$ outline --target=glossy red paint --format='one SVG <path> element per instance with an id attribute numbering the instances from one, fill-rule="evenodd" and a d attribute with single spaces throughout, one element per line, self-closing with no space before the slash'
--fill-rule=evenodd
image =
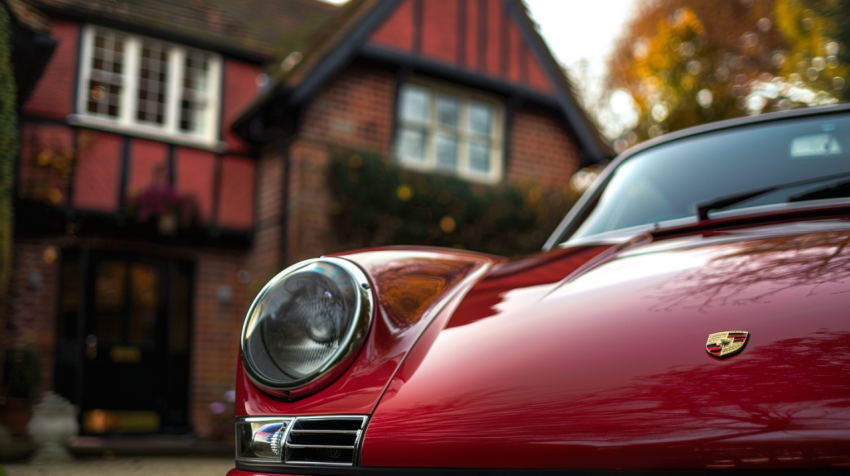
<path id="1" fill-rule="evenodd" d="M 543 296 L 559 282 L 606 249 L 610 249 L 611 245 L 597 245 L 555 250 L 549 253 L 544 253 L 513 261 L 496 264 L 481 281 L 472 288 L 451 318 L 446 327 L 454 327 L 467 324 L 485 318 L 490 317 L 508 308 L 531 302 Z"/>
<path id="2" fill-rule="evenodd" d="M 387 384 L 403 359 L 423 330 L 440 312 L 449 313 L 459 301 L 457 297 L 467 291 L 498 258 L 479 254 L 424 248 L 392 248 L 360 251 L 355 253 L 339 255 L 359 265 L 370 278 L 375 295 L 376 315 L 372 330 L 358 356 L 344 375 L 326 388 L 303 399 L 289 401 L 268 395 L 252 383 L 245 374 L 240 361 L 237 367 L 236 412 L 237 416 L 260 415 L 350 414 L 368 414 L 372 412 Z"/>
<path id="3" fill-rule="evenodd" d="M 507 291 L 495 306 L 485 278 L 465 299 L 487 308 L 472 319 L 459 315 L 469 305 L 461 303 L 454 318 L 436 318 L 401 365 L 370 421 L 363 444 L 362 465 L 393 467 L 635 469 L 850 467 L 850 251 L 850 224 L 845 220 L 823 220 L 685 235 L 657 241 L 647 237 L 603 253 L 562 282 L 536 290 L 533 284 Z M 751 333 L 744 351 L 721 361 L 705 353 L 708 334 L 736 329 Z"/>

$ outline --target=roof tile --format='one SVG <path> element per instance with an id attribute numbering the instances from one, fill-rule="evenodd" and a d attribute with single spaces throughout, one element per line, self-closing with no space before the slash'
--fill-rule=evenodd
<path id="1" fill-rule="evenodd" d="M 204 41 L 271 57 L 291 49 L 306 38 L 307 34 L 331 15 L 338 7 L 316 0 L 83 0 L 30 0 L 35 4 L 48 12 L 65 11 L 111 19 L 117 21 L 192 37 Z"/>

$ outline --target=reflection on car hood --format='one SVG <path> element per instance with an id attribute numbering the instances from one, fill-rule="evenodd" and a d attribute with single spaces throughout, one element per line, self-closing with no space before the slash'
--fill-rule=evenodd
<path id="1" fill-rule="evenodd" d="M 498 267 L 471 291 L 444 327 L 425 333 L 398 371 L 371 420 L 363 446 L 363 466 L 426 467 L 634 469 L 642 468 L 830 466 L 850 463 L 850 264 L 850 230 L 846 221 L 835 220 L 687 236 L 656 242 L 643 238 L 626 246 L 570 249 L 500 276 Z M 707 335 L 730 330 L 748 330 L 751 338 L 741 354 L 721 361 L 705 353 Z M 560 268 L 569 272 L 552 280 Z"/>

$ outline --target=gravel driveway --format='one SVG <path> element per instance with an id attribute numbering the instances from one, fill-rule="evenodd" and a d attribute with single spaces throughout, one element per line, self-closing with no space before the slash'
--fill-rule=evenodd
<path id="1" fill-rule="evenodd" d="M 103 476 L 110 475 L 133 476 L 225 476 L 228 470 L 232 469 L 234 464 L 232 459 L 218 458 L 164 457 L 130 457 L 120 458 L 113 459 L 80 459 L 71 463 L 56 465 L 7 464 L 3 466 L 9 476 L 46 476 L 51 475 L 74 476 Z"/>

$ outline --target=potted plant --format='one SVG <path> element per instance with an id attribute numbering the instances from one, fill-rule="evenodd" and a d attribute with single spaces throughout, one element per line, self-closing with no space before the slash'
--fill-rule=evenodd
<path id="1" fill-rule="evenodd" d="M 5 396 L 0 413 L 0 421 L 8 429 L 12 436 L 28 436 L 27 426 L 32 414 L 32 406 L 38 399 L 42 380 L 41 363 L 37 354 L 30 349 L 14 348 L 8 350 L 5 355 L 2 388 Z"/>

